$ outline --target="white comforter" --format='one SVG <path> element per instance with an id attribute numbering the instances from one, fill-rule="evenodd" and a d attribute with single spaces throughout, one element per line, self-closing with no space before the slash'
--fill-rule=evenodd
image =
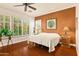
<path id="1" fill-rule="evenodd" d="M 51 52 L 55 50 L 55 46 L 59 43 L 60 37 L 60 35 L 56 33 L 41 33 L 37 35 L 33 35 L 29 36 L 29 41 L 34 42 L 38 44 L 39 44 L 49 47 L 49 52 Z"/>

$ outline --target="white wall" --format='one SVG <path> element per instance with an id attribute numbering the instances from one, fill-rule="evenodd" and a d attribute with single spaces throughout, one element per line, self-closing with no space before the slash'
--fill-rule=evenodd
<path id="1" fill-rule="evenodd" d="M 33 28 L 33 23 L 32 25 L 33 21 L 34 18 L 22 13 L 18 13 L 18 12 L 7 9 L 0 7 L 0 15 L 15 16 L 20 17 L 20 19 L 26 19 L 24 20 L 28 22 L 26 23 L 31 23 L 29 24 L 30 26 L 30 30 L 31 28 L 30 33 L 31 35 Z M 25 36 L 21 36 L 12 38 L 14 44 L 15 43 L 21 42 L 27 40 L 27 35 Z M 7 45 L 7 41 L 9 41 L 7 39 L 3 39 L 4 46 Z M 0 45 L 1 47 L 1 43 L 0 41 Z"/>
<path id="2" fill-rule="evenodd" d="M 76 4 L 76 22 L 77 20 L 76 24 L 77 28 L 76 29 L 76 48 L 78 56 L 79 56 L 79 4 Z"/>

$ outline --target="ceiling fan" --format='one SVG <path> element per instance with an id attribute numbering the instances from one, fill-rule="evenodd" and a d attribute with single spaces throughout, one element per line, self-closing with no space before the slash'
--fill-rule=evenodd
<path id="1" fill-rule="evenodd" d="M 15 7 L 24 6 L 24 11 L 27 11 L 27 7 L 32 8 L 30 9 L 36 10 L 36 8 L 29 5 L 33 4 L 35 3 L 24 3 L 21 5 L 15 5 Z"/>

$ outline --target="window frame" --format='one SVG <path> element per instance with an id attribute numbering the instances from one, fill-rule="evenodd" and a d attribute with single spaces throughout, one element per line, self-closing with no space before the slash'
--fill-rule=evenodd
<path id="1" fill-rule="evenodd" d="M 3 21 L 0 22 L 1 23 L 3 23 L 2 27 L 3 26 L 4 29 L 5 27 L 5 23 L 8 23 L 9 25 L 10 30 L 14 31 L 14 26 L 13 28 L 14 25 L 14 21 L 13 23 L 14 19 L 12 18 L 16 16 L 8 16 L 9 17 L 9 21 L 6 21 L 5 18 L 7 16 L 4 15 L 0 15 L 3 17 Z M 21 32 L 22 30 L 21 35 L 20 35 L 18 30 L 18 34 L 17 36 L 24 36 L 27 35 L 29 33 L 27 33 L 24 35 L 23 32 L 23 21 L 25 21 L 19 18 L 18 20 L 20 21 L 18 24 L 18 29 L 19 30 L 19 26 L 21 26 Z M 29 25 L 26 20 L 26 23 L 29 27 Z M 29 30 L 27 27 L 26 30 Z M 15 36 L 13 35 L 13 37 L 17 37 Z"/>

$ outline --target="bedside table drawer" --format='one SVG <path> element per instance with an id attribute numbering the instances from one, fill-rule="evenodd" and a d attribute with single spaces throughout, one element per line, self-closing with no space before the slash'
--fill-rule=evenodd
<path id="1" fill-rule="evenodd" d="M 61 36 L 62 37 L 61 40 L 62 45 L 64 45 L 69 46 L 70 42 L 70 38 L 72 37 L 68 36 L 63 36 L 65 35 Z"/>

